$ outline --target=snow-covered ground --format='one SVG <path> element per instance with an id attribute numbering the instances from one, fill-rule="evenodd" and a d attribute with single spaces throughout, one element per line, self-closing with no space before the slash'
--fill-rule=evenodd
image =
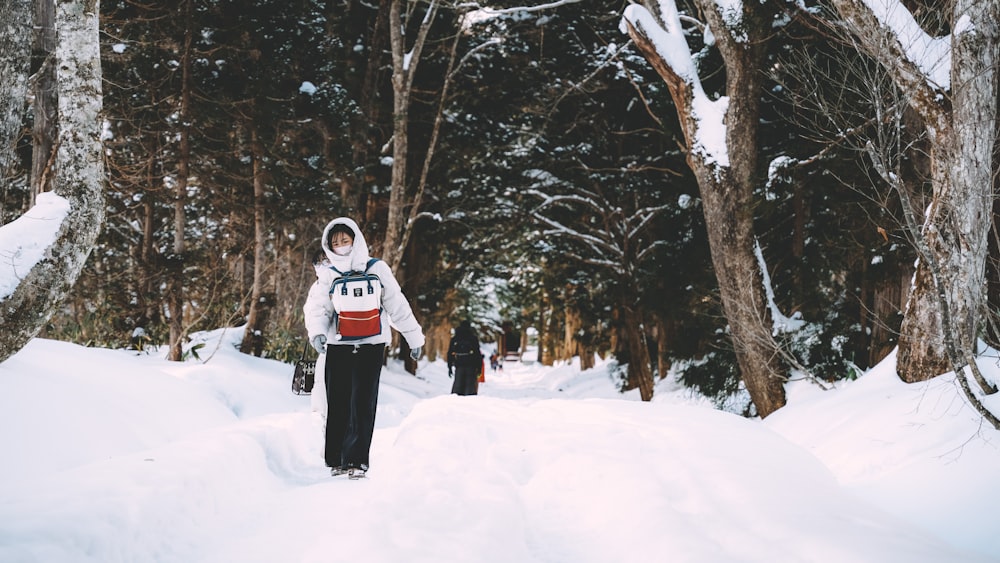
<path id="1" fill-rule="evenodd" d="M 233 330 L 202 335 L 210 344 L 199 352 L 205 362 L 168 363 L 160 355 L 86 348 L 38 338 L 0 367 L 0 562 L 19 562 L 605 562 L 923 562 L 1000 561 L 1000 479 L 1000 433 L 979 423 L 950 376 L 906 386 L 893 377 L 891 360 L 852 383 L 825 392 L 807 383 L 789 384 L 789 405 L 762 422 L 720 412 L 664 381 L 650 404 L 614 390 L 606 363 L 582 373 L 573 364 L 554 367 L 508 362 L 502 373 L 489 373 L 478 397 L 453 397 L 443 362 L 422 362 L 416 378 L 393 362 L 384 370 L 370 475 L 360 482 L 330 476 L 322 461 L 322 413 L 314 411 L 312 398 L 290 392 L 291 365 L 241 355 L 232 349 L 240 334 Z"/>

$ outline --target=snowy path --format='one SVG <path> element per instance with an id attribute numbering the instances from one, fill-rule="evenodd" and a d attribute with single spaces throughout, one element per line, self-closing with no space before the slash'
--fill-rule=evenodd
<path id="1" fill-rule="evenodd" d="M 288 366 L 223 353 L 208 364 L 169 365 L 156 360 L 38 340 L 25 352 L 0 367 L 0 410 L 28 435 L 7 429 L 0 432 L 2 451 L 24 454 L 0 477 L 0 562 L 464 562 L 557 562 L 678 561 L 682 562 L 757 561 L 885 562 L 996 561 L 956 550 L 931 535 L 881 511 L 845 490 L 817 459 L 760 423 L 698 406 L 625 401 L 611 389 L 606 374 L 508 364 L 504 374 L 489 375 L 479 397 L 451 397 L 443 364 L 428 364 L 417 379 L 390 369 L 384 375 L 369 479 L 355 482 L 329 476 L 321 457 L 322 417 L 309 408 L 310 399 L 288 392 Z M 70 356 L 71 374 L 49 358 Z"/>

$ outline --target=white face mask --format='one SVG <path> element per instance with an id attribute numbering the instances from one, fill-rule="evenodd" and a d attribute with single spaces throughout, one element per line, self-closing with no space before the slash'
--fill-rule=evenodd
<path id="1" fill-rule="evenodd" d="M 354 245 L 345 245 L 347 246 L 336 247 L 332 248 L 333 253 L 339 256 L 345 256 L 349 255 L 352 251 Z"/>

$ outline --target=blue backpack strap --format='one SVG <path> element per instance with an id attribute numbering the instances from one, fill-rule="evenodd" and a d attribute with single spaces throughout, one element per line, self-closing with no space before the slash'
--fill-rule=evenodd
<path id="1" fill-rule="evenodd" d="M 329 292 L 331 295 L 334 291 L 334 287 L 339 279 L 343 278 L 347 274 L 332 265 L 328 268 L 338 274 L 337 278 L 333 281 L 330 287 Z"/>
<path id="2" fill-rule="evenodd" d="M 354 271 L 344 272 L 331 265 L 329 268 L 338 274 L 341 279 Z M 370 258 L 366 264 L 365 272 L 366 274 L 373 264 L 379 261 L 379 258 Z M 370 278 L 368 281 L 368 294 L 374 293 L 374 289 Z M 346 284 L 341 289 L 343 294 L 346 294 Z M 333 287 L 331 284 L 330 293 L 333 293 Z"/>
<path id="3" fill-rule="evenodd" d="M 379 261 L 379 258 L 371 258 L 367 261 L 365 272 L 367 273 L 372 266 L 374 264 Z M 373 293 L 374 291 L 371 281 L 369 279 L 368 290 L 369 294 Z M 373 275 L 377 280 L 378 278 L 374 274 Z M 380 305 L 380 311 L 382 310 Z M 379 281 L 381 284 L 380 280 Z"/>
<path id="4" fill-rule="evenodd" d="M 380 260 L 377 258 L 370 258 L 366 265 L 365 272 L 366 274 L 373 264 Z M 374 293 L 374 289 L 370 278 L 368 284 L 368 293 L 370 294 Z M 377 276 L 376 277 L 377 280 Z"/>
<path id="5" fill-rule="evenodd" d="M 371 267 L 374 263 L 379 262 L 379 258 L 370 258 L 366 264 L 365 272 L 367 272 Z M 351 271 L 344 272 L 331 265 L 330 269 L 334 271 L 342 277 Z"/>

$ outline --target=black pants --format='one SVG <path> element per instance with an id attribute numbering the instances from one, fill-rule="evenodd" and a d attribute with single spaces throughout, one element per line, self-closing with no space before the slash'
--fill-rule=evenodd
<path id="1" fill-rule="evenodd" d="M 327 345 L 325 378 L 328 404 L 326 433 L 325 460 L 328 467 L 354 467 L 367 469 L 369 464 L 369 453 L 374 429 L 380 376 L 384 355 L 385 344 L 345 345 Z"/>
<path id="2" fill-rule="evenodd" d="M 481 365 L 477 363 L 475 367 L 456 365 L 454 372 L 454 380 L 452 390 L 452 394 L 465 395 L 476 395 L 478 390 L 478 380 L 481 370 Z"/>

